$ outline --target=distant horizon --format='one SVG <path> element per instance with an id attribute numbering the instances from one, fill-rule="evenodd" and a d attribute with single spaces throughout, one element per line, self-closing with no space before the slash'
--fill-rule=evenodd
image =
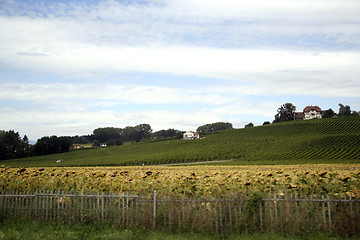
<path id="1" fill-rule="evenodd" d="M 99 127 L 124 127 L 147 123 L 156 131 L 171 128 L 187 131 L 194 130 L 199 126 L 216 122 L 231 122 L 235 128 L 240 128 L 251 122 L 256 126 L 273 119 L 277 109 L 284 103 L 291 102 L 299 109 L 314 104 L 326 110 L 331 108 L 338 113 L 338 104 L 349 105 L 352 110 L 360 111 L 360 14 L 360 0 L 295 0 L 291 1 L 281 0 L 268 1 L 264 0 L 244 1 L 139 0 L 129 2 L 120 0 L 79 1 L 61 0 L 52 1 L 38 0 L 3 0 L 0 6 L 0 129 L 16 131 L 32 140 L 47 136 L 68 136 L 85 135 Z"/>

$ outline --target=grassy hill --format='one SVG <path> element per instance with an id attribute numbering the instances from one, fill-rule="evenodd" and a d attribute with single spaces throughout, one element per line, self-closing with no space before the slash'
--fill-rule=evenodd
<path id="1" fill-rule="evenodd" d="M 321 119 L 280 123 L 244 129 L 227 130 L 207 135 L 201 140 L 173 140 L 157 142 L 142 142 L 104 148 L 72 151 L 67 153 L 21 159 L 2 161 L 0 165 L 25 167 L 36 166 L 91 166 L 140 165 L 144 162 L 146 165 L 214 160 L 234 159 L 234 161 L 221 164 L 291 164 L 314 163 L 360 163 L 360 117 L 344 117 L 332 119 Z M 63 163 L 56 164 L 56 159 L 64 159 Z"/>

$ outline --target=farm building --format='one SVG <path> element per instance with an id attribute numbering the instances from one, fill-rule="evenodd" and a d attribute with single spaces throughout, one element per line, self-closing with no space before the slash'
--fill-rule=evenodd
<path id="1" fill-rule="evenodd" d="M 303 112 L 295 112 L 295 119 L 302 119 L 307 120 L 311 119 L 322 118 L 323 112 L 320 107 L 316 106 L 308 106 L 303 109 Z"/>
<path id="2" fill-rule="evenodd" d="M 185 132 L 183 135 L 183 139 L 188 139 L 186 140 L 193 139 L 199 139 L 200 137 L 199 133 L 195 132 L 194 132 L 188 131 L 190 132 Z"/>

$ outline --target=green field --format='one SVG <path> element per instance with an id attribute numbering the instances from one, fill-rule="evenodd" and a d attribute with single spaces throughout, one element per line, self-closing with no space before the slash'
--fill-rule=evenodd
<path id="1" fill-rule="evenodd" d="M 244 129 L 238 129 L 222 131 L 207 135 L 203 138 L 198 140 L 173 140 L 157 142 L 142 142 L 95 149 L 75 150 L 67 153 L 3 161 L 1 165 L 16 167 L 59 166 L 110 166 L 133 165 L 150 165 L 204 161 L 234 159 L 230 162 L 218 163 L 217 164 L 243 165 L 250 164 L 279 164 L 332 163 L 360 163 L 360 117 L 339 117 L 332 119 L 303 120 L 273 124 Z M 55 163 L 59 159 L 64 159 L 63 163 Z"/>

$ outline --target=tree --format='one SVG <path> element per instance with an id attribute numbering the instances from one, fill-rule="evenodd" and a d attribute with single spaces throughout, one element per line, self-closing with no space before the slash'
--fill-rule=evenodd
<path id="1" fill-rule="evenodd" d="M 140 124 L 136 126 L 135 127 L 135 131 L 137 134 L 137 139 L 135 140 L 140 141 L 142 139 L 149 138 L 152 131 L 151 126 L 148 124 Z"/>
<path id="2" fill-rule="evenodd" d="M 150 138 L 150 135 L 152 131 L 151 126 L 148 124 L 140 124 L 134 127 L 132 126 L 128 126 L 124 128 L 118 128 L 110 127 L 102 128 L 98 128 L 93 131 L 94 139 L 94 140 L 98 140 L 100 143 L 104 143 L 112 139 L 117 140 L 115 139 L 120 139 L 120 141 L 139 141 L 145 138 Z"/>
<path id="3" fill-rule="evenodd" d="M 291 103 L 284 103 L 279 109 L 278 107 L 277 113 L 275 116 L 275 120 L 273 121 L 274 123 L 279 122 L 290 121 L 295 119 L 295 116 L 296 106 L 295 106 Z"/>
<path id="4" fill-rule="evenodd" d="M 245 125 L 245 128 L 249 128 L 254 127 L 254 124 L 250 122 L 249 124 Z"/>
<path id="5" fill-rule="evenodd" d="M 324 112 L 322 116 L 324 118 L 331 118 L 337 115 L 335 113 L 331 108 L 325 111 Z"/>
<path id="6" fill-rule="evenodd" d="M 107 146 L 116 145 L 116 146 L 123 145 L 123 142 L 118 138 L 116 139 L 111 139 L 106 142 L 106 144 Z"/>
<path id="7" fill-rule="evenodd" d="M 99 147 L 100 146 L 100 142 L 98 140 L 94 140 L 92 144 L 93 147 Z"/>
<path id="8" fill-rule="evenodd" d="M 30 154 L 30 146 L 28 143 L 27 138 L 25 135 L 23 141 L 21 138 L 18 132 L 16 132 L 12 130 L 8 131 L 0 131 L 0 160 L 1 160 L 26 157 Z"/>
<path id="9" fill-rule="evenodd" d="M 265 121 L 263 124 L 263 125 L 267 125 L 271 123 L 269 121 Z"/>
<path id="10" fill-rule="evenodd" d="M 351 111 L 350 106 L 346 105 L 345 107 L 343 104 L 339 103 L 339 111 L 338 116 L 349 116 L 351 115 Z"/>
<path id="11" fill-rule="evenodd" d="M 205 133 L 210 132 L 224 130 L 233 129 L 233 127 L 231 123 L 227 122 L 215 122 L 217 123 L 208 124 L 198 127 L 196 131 L 201 133 Z"/>
<path id="12" fill-rule="evenodd" d="M 52 136 L 50 137 L 46 136 L 37 140 L 37 142 L 34 146 L 34 155 L 39 155 L 37 156 L 44 155 L 67 152 L 69 151 L 72 144 L 71 140 L 67 137 L 62 137 Z"/>
<path id="13" fill-rule="evenodd" d="M 119 128 L 108 127 L 104 128 L 98 128 L 93 131 L 94 137 L 98 141 L 103 143 L 108 141 L 111 139 L 116 139 L 121 137 L 121 129 Z"/>
<path id="14" fill-rule="evenodd" d="M 165 130 L 161 130 L 156 132 L 151 133 L 151 138 L 154 139 L 161 139 L 165 138 L 176 137 L 177 135 L 177 134 L 181 133 L 181 131 L 173 129 L 169 129 Z"/>

